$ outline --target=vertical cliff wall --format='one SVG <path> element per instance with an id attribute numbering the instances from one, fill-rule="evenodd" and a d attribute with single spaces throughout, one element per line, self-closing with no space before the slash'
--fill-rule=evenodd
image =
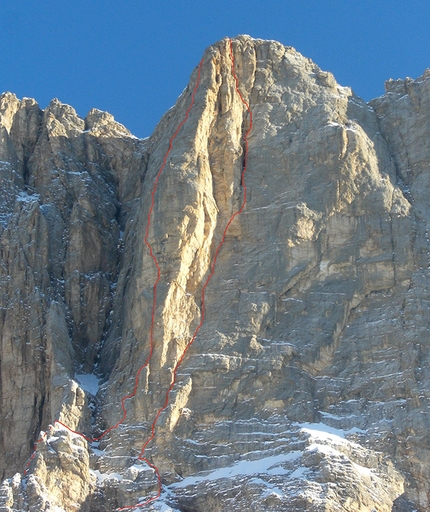
<path id="1" fill-rule="evenodd" d="M 429 505 L 429 461 L 428 283 L 430 263 L 427 194 L 429 170 L 430 74 L 414 81 L 388 81 L 386 95 L 367 104 L 292 48 L 243 36 L 224 40 L 206 50 L 201 68 L 148 140 L 137 140 L 107 114 L 92 110 L 84 121 L 69 107 L 54 101 L 43 113 L 32 99 L 19 101 L 11 94 L 1 96 L 1 277 L 1 425 L 2 471 L 7 479 L 1 489 L 5 510 L 107 510 L 141 503 L 157 492 L 157 481 L 150 467 L 136 462 L 172 379 L 172 372 L 202 319 L 201 293 L 228 221 L 244 200 L 243 166 L 246 162 L 247 207 L 230 225 L 205 293 L 205 320 L 180 367 L 168 407 L 161 413 L 145 455 L 159 469 L 164 487 L 162 498 L 145 508 L 188 511 L 255 510 L 427 510 Z M 156 256 L 160 269 L 154 318 L 154 354 L 140 374 L 134 398 L 124 401 L 128 417 L 96 443 L 89 443 L 59 425 L 47 428 L 55 419 L 94 438 L 122 420 L 121 398 L 132 393 L 137 373 L 148 358 L 156 268 L 145 238 Z M 99 376 L 100 388 L 90 390 L 75 372 Z M 244 136 L 250 126 L 248 103 L 254 120 L 245 155 Z M 16 473 L 31 457 L 24 485 Z M 152 209 L 151 204 L 157 174 L 159 179 Z"/>

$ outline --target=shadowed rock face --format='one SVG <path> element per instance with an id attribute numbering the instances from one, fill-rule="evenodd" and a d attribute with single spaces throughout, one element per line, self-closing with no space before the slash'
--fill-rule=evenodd
<path id="1" fill-rule="evenodd" d="M 155 438 L 144 454 L 159 467 L 166 490 L 162 502 L 172 511 L 277 510 L 314 511 L 428 511 L 430 491 L 428 286 L 430 261 L 428 190 L 430 183 L 430 73 L 416 80 L 388 81 L 386 94 L 367 104 L 292 48 L 243 36 L 232 41 L 239 87 L 254 116 L 246 163 L 247 208 L 231 224 L 207 288 L 204 324 L 181 365 L 168 408 L 159 417 Z M 0 168 L 2 199 L 0 206 L 1 397 L 0 426 L 1 471 L 6 479 L 0 490 L 0 505 L 6 510 L 50 510 L 113 511 L 117 506 L 134 505 L 157 490 L 152 470 L 135 462 L 158 409 L 163 405 L 173 369 L 201 319 L 201 291 L 227 223 L 243 201 L 244 136 L 251 119 L 236 89 L 228 39 L 206 49 L 195 101 L 172 146 L 158 184 L 148 237 L 161 269 L 155 314 L 155 350 L 149 366 L 142 372 L 134 400 L 126 400 L 127 420 L 95 446 L 63 429 L 47 427 L 56 419 L 93 437 L 122 418 L 120 398 L 132 392 L 136 374 L 148 356 L 155 266 L 144 241 L 154 183 L 173 136 L 189 105 L 198 74 L 194 70 L 189 85 L 149 139 L 137 140 L 108 114 L 94 110 L 82 121 L 72 108 L 55 100 L 42 112 L 34 101 L 5 94 L 0 97 Z M 103 380 L 96 397 L 76 373 L 95 373 Z M 25 487 L 19 474 L 42 430 L 46 431 L 29 466 Z"/>
<path id="2" fill-rule="evenodd" d="M 73 109 L 54 100 L 44 112 L 33 100 L 18 100 L 14 95 L 6 93 L 0 97 L 0 176 L 2 191 L 0 207 L 0 238 L 1 384 L 0 438 L 2 475 L 21 470 L 41 429 L 47 427 L 60 413 L 76 426 L 85 416 L 81 410 L 86 400 L 83 391 L 81 400 L 72 379 L 75 370 L 92 371 L 97 358 L 99 346 L 108 327 L 113 295 L 122 248 L 120 234 L 134 199 L 139 193 L 140 180 L 145 170 L 144 162 L 145 142 L 137 140 L 108 114 L 92 110 L 84 121 L 78 117 Z"/>

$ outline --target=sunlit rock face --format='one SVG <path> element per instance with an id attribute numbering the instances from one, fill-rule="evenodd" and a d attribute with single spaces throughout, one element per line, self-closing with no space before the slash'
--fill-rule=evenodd
<path id="1" fill-rule="evenodd" d="M 164 492 L 145 510 L 202 511 L 426 511 L 430 506 L 429 371 L 429 276 L 430 258 L 428 190 L 430 185 L 430 72 L 415 80 L 387 81 L 385 95 L 367 104 L 291 47 L 242 35 L 231 42 L 227 38 L 207 49 L 189 84 L 149 139 L 137 140 L 108 114 L 93 109 L 83 121 L 72 108 L 55 100 L 43 112 L 34 101 L 4 94 L 0 97 L 0 250 L 1 364 L 0 461 L 4 482 L 0 490 L 0 511 L 109 511 L 143 502 L 157 493 L 157 480 L 151 467 L 137 460 L 172 380 L 172 372 L 202 319 L 202 290 L 210 272 L 215 271 L 205 291 L 204 322 L 178 370 L 176 383 L 144 454 L 160 471 Z M 135 392 L 125 403 L 127 418 L 95 444 L 54 423 L 55 419 L 94 439 L 122 419 L 121 398 Z M 154 320 L 154 353 L 135 384 L 137 374 L 149 356 L 152 316 Z M 230 219 L 245 200 L 245 208 L 230 224 L 213 268 L 214 257 Z M 160 270 L 155 309 L 153 295 L 157 271 L 147 243 L 156 255 Z"/>

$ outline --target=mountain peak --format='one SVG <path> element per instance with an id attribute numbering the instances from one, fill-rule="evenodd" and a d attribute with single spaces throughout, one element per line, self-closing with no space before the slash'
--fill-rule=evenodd
<path id="1" fill-rule="evenodd" d="M 429 480 L 426 405 L 428 373 L 429 182 L 430 73 L 414 81 L 390 82 L 386 94 L 367 104 L 291 47 L 242 35 L 210 45 L 173 108 L 166 112 L 150 139 L 137 140 L 109 114 L 93 108 L 83 121 L 72 108 L 54 99 L 44 112 L 34 103 L 7 93 L 0 97 L 0 180 L 3 200 L 0 206 L 1 409 L 0 413 L 3 485 L 0 506 L 28 511 L 52 509 L 91 511 L 160 506 L 172 511 L 277 510 L 428 510 Z"/>

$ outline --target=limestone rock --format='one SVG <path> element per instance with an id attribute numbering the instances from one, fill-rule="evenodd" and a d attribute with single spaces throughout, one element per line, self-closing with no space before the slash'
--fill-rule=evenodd
<path id="1" fill-rule="evenodd" d="M 2 191 L 0 233 L 1 262 L 0 271 L 1 350 L 0 367 L 1 382 L 0 437 L 1 452 L 0 473 L 5 476 L 22 469 L 39 431 L 58 418 L 60 405 L 73 390 L 72 378 L 77 367 L 87 370 L 95 364 L 98 347 L 108 324 L 121 247 L 120 233 L 126 215 L 139 189 L 145 143 L 134 138 L 110 116 L 90 112 L 89 130 L 72 108 L 54 100 L 43 113 L 33 100 L 18 100 L 14 95 L 7 93 L 0 97 L 1 131 L 0 150 L 1 154 L 0 171 Z M 78 415 L 71 426 L 77 427 L 80 421 Z M 124 176 L 129 170 L 133 177 Z"/>
<path id="2" fill-rule="evenodd" d="M 430 507 L 428 413 L 430 394 L 428 311 L 430 253 L 428 227 L 430 72 L 416 80 L 388 81 L 386 94 L 367 104 L 295 50 L 275 42 L 240 36 L 232 41 L 237 83 L 233 75 L 229 39 L 225 39 L 206 50 L 200 71 L 194 70 L 190 83 L 148 140 L 139 141 L 108 114 L 93 109 L 84 121 L 55 99 L 43 113 L 35 102 L 4 94 L 0 100 L 2 201 L 0 214 L 2 330 L 0 440 L 6 481 L 0 491 L 0 508 L 15 509 L 106 511 L 143 502 L 157 493 L 157 479 L 149 466 L 137 460 L 172 381 L 173 370 L 202 320 L 202 289 L 205 295 L 204 322 L 180 365 L 168 405 L 161 413 L 144 456 L 159 468 L 165 493 L 146 510 L 218 511 L 227 510 L 426 511 Z M 39 434 L 57 419 L 93 438 L 115 425 L 98 443 L 89 444 L 56 424 L 38 443 L 23 486 L 14 472 L 23 467 Z M 77 384 L 76 370 L 102 378 L 98 392 Z M 158 272 L 145 239 L 156 256 L 161 271 L 154 312 L 153 294 Z M 154 351 L 148 365 L 151 324 L 154 313 Z M 252 123 L 244 102 L 249 103 L 253 121 L 245 153 L 244 135 Z M 246 207 L 224 230 L 244 199 L 246 185 Z M 66 489 L 54 486 L 58 478 L 71 483 Z M 123 422 L 122 396 L 124 401 L 128 416 Z"/>

